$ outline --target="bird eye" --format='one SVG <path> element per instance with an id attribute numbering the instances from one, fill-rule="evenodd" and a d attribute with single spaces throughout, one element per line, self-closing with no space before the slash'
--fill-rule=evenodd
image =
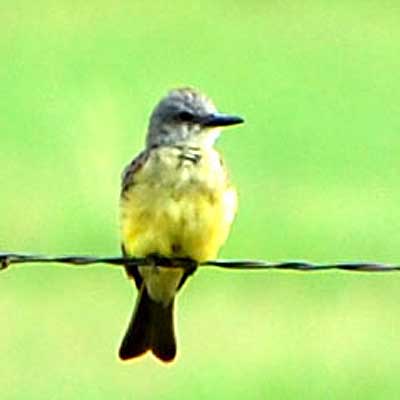
<path id="1" fill-rule="evenodd" d="M 194 116 L 193 114 L 189 112 L 183 111 L 184 112 L 180 112 L 178 115 L 179 120 L 186 122 L 192 122 L 194 120 Z"/>

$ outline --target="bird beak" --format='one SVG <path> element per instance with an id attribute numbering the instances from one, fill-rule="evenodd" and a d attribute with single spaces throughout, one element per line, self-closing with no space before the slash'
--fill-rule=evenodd
<path id="1" fill-rule="evenodd" d="M 226 114 L 219 113 L 216 113 L 206 116 L 201 120 L 201 124 L 206 127 L 220 127 L 234 125 L 239 124 L 244 122 L 245 121 L 241 117 L 228 115 Z"/>

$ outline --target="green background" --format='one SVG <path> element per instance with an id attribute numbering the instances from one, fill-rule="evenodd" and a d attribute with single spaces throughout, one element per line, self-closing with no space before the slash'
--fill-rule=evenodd
<path id="1" fill-rule="evenodd" d="M 260 258 L 275 261 L 299 259 L 321 262 L 368 260 L 400 263 L 400 185 L 400 3 L 396 1 L 208 1 L 196 2 L 39 0 L 34 2 L 1 0 L 0 15 L 0 250 L 55 254 L 119 255 L 118 202 L 121 170 L 142 148 L 149 113 L 158 99 L 172 87 L 189 84 L 204 90 L 223 111 L 244 115 L 247 125 L 228 130 L 218 142 L 240 192 L 240 209 L 234 228 L 221 256 L 229 258 Z M 121 269 L 104 266 L 76 269 L 63 266 L 26 265 L 0 273 L 0 399 L 356 399 L 398 399 L 400 395 L 400 275 L 335 272 L 307 273 L 295 272 L 200 270 L 179 295 L 178 306 L 179 355 L 175 363 L 164 366 L 149 355 L 132 362 L 120 362 L 116 354 L 133 306 L 135 292 Z"/>

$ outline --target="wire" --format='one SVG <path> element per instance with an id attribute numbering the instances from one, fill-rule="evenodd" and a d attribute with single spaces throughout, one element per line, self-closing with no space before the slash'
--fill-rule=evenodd
<path id="1" fill-rule="evenodd" d="M 151 266 L 160 265 L 173 268 L 192 268 L 197 266 L 204 267 L 216 267 L 235 270 L 262 270 L 271 269 L 305 271 L 305 272 L 314 271 L 339 270 L 350 271 L 373 272 L 383 272 L 400 271 L 400 265 L 383 264 L 372 262 L 349 262 L 329 264 L 312 263 L 304 261 L 290 261 L 277 263 L 259 260 L 243 260 L 227 259 L 213 260 L 197 263 L 193 260 L 185 258 L 169 258 L 152 255 L 148 257 L 141 258 L 80 256 L 50 256 L 15 253 L 0 253 L 0 268 L 5 269 L 13 264 L 30 263 L 59 263 L 77 266 L 86 266 L 96 264 L 108 264 L 116 266 L 130 265 L 143 266 Z"/>

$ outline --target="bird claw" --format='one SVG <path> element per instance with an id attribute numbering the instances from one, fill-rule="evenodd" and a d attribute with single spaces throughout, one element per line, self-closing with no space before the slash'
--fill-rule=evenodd
<path id="1" fill-rule="evenodd" d="M 0 270 L 3 270 L 8 268 L 10 264 L 10 261 L 8 257 L 6 256 L 4 257 L 0 257 Z"/>
<path id="2" fill-rule="evenodd" d="M 156 253 L 154 253 L 145 257 L 146 263 L 148 265 L 154 267 L 161 266 L 166 265 L 164 266 L 169 266 L 171 265 L 171 261 L 169 258 L 165 257 L 162 256 Z"/>
<path id="3" fill-rule="evenodd" d="M 180 266 L 184 266 L 184 268 L 189 272 L 187 273 L 192 274 L 196 269 L 198 265 L 198 262 L 190 258 L 182 258 L 178 260 Z"/>
<path id="4" fill-rule="evenodd" d="M 190 258 L 171 258 L 165 257 L 155 253 L 145 256 L 147 266 L 148 265 L 154 267 L 164 266 L 168 267 L 177 268 L 184 268 L 191 272 L 197 268 L 198 264 L 196 261 Z"/>

